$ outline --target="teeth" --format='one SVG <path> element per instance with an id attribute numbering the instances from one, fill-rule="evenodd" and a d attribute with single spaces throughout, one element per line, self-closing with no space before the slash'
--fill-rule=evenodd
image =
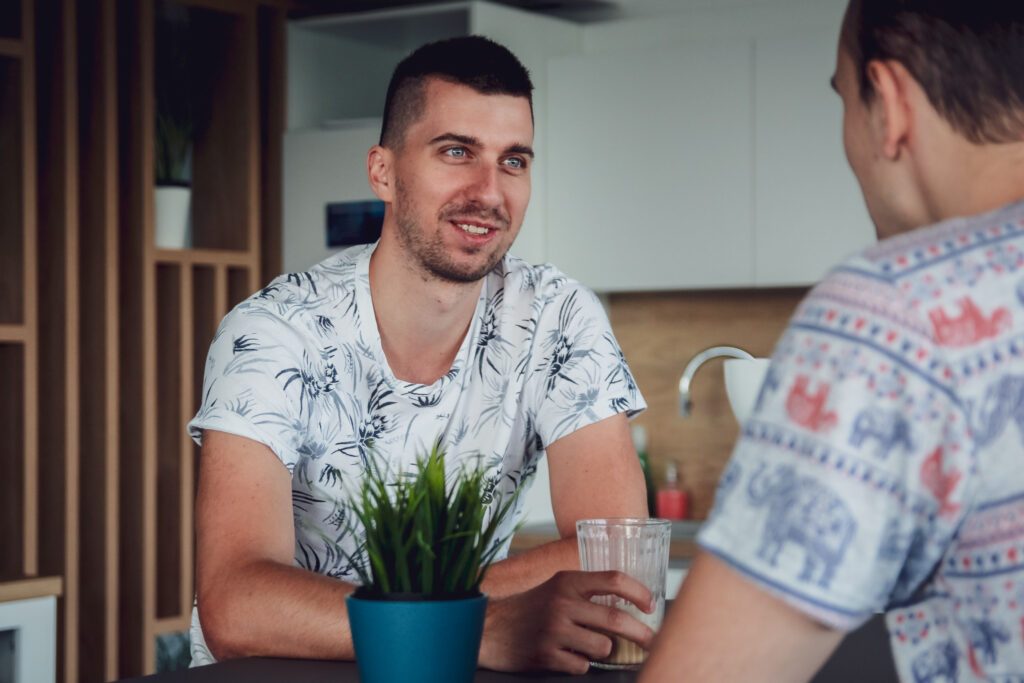
<path id="1" fill-rule="evenodd" d="M 471 234 L 478 235 L 483 235 L 488 232 L 487 228 L 482 227 L 473 225 L 465 224 L 457 224 L 458 227 L 467 232 Z"/>

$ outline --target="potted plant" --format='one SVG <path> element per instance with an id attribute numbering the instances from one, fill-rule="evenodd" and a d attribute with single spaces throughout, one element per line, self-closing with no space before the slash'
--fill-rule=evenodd
<path id="1" fill-rule="evenodd" d="M 507 538 L 495 538 L 498 527 L 511 510 L 517 493 L 490 508 L 486 474 L 482 468 L 463 468 L 446 476 L 444 451 L 436 444 L 428 456 L 417 460 L 413 473 L 391 477 L 386 467 L 371 463 L 350 507 L 366 533 L 354 563 L 363 584 L 346 600 L 360 676 L 363 683 L 389 683 L 403 681 L 454 683 L 473 680 L 481 640 L 487 597 L 479 591 L 486 569 Z"/>
<path id="2" fill-rule="evenodd" d="M 162 248 L 184 248 L 190 246 L 191 180 L 191 161 L 193 134 L 195 129 L 195 103 L 196 89 L 193 85 L 196 57 L 189 19 L 188 8 L 174 3 L 158 3 L 160 10 L 155 22 L 154 87 L 156 116 L 154 145 L 155 185 L 155 244 Z"/>

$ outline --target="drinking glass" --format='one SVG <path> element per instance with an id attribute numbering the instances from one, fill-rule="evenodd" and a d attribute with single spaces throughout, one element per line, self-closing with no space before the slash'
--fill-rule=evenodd
<path id="1" fill-rule="evenodd" d="M 599 571 L 616 570 L 624 572 L 644 584 L 650 590 L 657 606 L 652 614 L 644 613 L 632 603 L 615 595 L 599 595 L 592 598 L 593 602 L 621 609 L 657 631 L 660 627 L 664 613 L 666 580 L 671 532 L 671 523 L 668 519 L 640 518 L 609 518 L 605 519 L 584 519 L 576 522 L 581 567 L 582 571 Z M 626 639 L 612 635 L 613 645 L 611 653 L 602 660 L 590 662 L 595 667 L 609 669 L 637 669 L 648 655 L 640 646 Z"/>

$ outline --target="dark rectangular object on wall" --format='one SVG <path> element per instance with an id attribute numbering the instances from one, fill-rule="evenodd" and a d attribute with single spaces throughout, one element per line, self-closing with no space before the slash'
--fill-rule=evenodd
<path id="1" fill-rule="evenodd" d="M 336 202 L 326 204 L 326 241 L 328 247 L 340 247 L 352 245 L 373 243 L 379 239 L 384 215 L 384 202 L 377 200 L 372 201 Z"/>

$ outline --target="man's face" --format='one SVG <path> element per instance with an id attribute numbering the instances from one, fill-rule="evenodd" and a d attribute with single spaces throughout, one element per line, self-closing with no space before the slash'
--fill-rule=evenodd
<path id="1" fill-rule="evenodd" d="M 394 153 L 395 190 L 393 208 L 398 240 L 417 268 L 430 277 L 457 282 L 474 282 L 489 273 L 507 252 L 521 227 L 530 195 L 530 166 L 532 162 L 533 121 L 527 98 L 504 95 L 484 95 L 466 86 L 430 78 L 426 85 L 424 116 L 407 128 L 402 147 Z"/>

